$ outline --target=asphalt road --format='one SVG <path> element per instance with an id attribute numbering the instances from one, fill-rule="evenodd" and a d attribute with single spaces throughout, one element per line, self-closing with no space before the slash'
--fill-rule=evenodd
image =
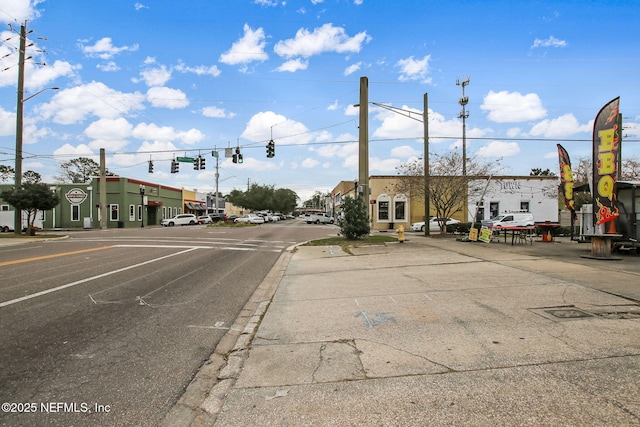
<path id="1" fill-rule="evenodd" d="M 336 226 L 310 225 L 296 220 L 247 228 L 212 229 L 201 226 L 72 232 L 69 239 L 0 248 L 0 403 L 5 403 L 0 414 L 0 425 L 157 425 L 179 398 L 187 385 L 238 316 L 242 308 L 286 247 L 307 240 L 336 234 Z"/>

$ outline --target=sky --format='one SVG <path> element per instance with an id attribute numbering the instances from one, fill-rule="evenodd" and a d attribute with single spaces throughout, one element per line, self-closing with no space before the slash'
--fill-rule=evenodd
<path id="1" fill-rule="evenodd" d="M 369 175 L 396 175 L 398 166 L 423 156 L 423 96 L 428 93 L 429 149 L 433 154 L 461 150 L 463 143 L 460 99 L 463 90 L 469 100 L 466 106 L 466 155 L 483 162 L 499 161 L 504 175 L 529 175 L 532 168 L 549 169 L 559 175 L 556 143 L 565 146 L 572 160 L 590 156 L 594 117 L 605 104 L 619 96 L 623 123 L 623 157 L 640 158 L 640 1 L 555 0 L 551 1 L 386 0 L 123 0 L 101 1 L 69 0 L 0 0 L 0 164 L 14 167 L 19 33 L 22 24 L 30 31 L 25 66 L 23 169 L 39 172 L 45 182 L 53 183 L 62 163 L 81 156 L 99 161 L 100 148 L 105 148 L 107 169 L 121 176 L 174 187 L 207 192 L 215 190 L 215 160 L 211 151 L 219 151 L 219 191 L 224 194 L 252 183 L 291 189 L 304 201 L 317 191 L 328 192 L 341 181 L 358 179 L 358 108 L 361 76 L 368 79 L 369 117 Z M 180 163 L 179 174 L 169 173 L 173 158 L 196 156 L 206 157 L 205 170 L 196 171 L 190 163 Z M 245 162 L 236 165 L 224 154 L 227 147 L 240 147 Z M 275 141 L 275 158 L 266 158 L 266 142 Z M 153 174 L 148 172 L 149 159 L 154 162 Z"/>

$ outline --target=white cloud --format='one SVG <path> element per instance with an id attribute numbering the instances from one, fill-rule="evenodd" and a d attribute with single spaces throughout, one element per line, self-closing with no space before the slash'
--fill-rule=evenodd
<path id="1" fill-rule="evenodd" d="M 120 67 L 113 61 L 109 61 L 109 62 L 98 64 L 97 63 L 96 68 L 100 69 L 101 71 L 108 72 L 112 72 L 119 71 Z"/>
<path id="2" fill-rule="evenodd" d="M 395 66 L 400 68 L 400 72 L 399 81 L 414 81 L 418 80 L 424 83 L 431 83 L 431 78 L 426 78 L 429 71 L 429 65 L 430 55 L 427 55 L 421 59 L 416 59 L 412 56 L 408 58 L 399 60 Z"/>
<path id="3" fill-rule="evenodd" d="M 118 118 L 116 119 L 100 119 L 92 123 L 85 129 L 84 134 L 93 141 L 89 143 L 89 148 L 96 149 L 108 147 L 111 151 L 118 151 L 129 143 L 127 139 L 131 134 L 133 127 L 125 118 Z"/>
<path id="4" fill-rule="evenodd" d="M 0 136 L 4 136 L 15 135 L 16 127 L 16 113 L 4 110 L 5 109 L 0 108 Z"/>
<path id="5" fill-rule="evenodd" d="M 206 117 L 217 118 L 232 118 L 237 115 L 234 113 L 228 112 L 224 109 L 213 106 L 205 107 L 201 110 L 202 115 Z"/>
<path id="6" fill-rule="evenodd" d="M 178 89 L 173 89 L 165 87 L 151 87 L 147 92 L 147 100 L 155 107 L 159 107 L 173 109 L 183 108 L 189 105 L 189 101 L 187 98 L 185 93 Z"/>
<path id="7" fill-rule="evenodd" d="M 390 173 L 396 171 L 401 164 L 401 160 L 392 158 L 386 159 L 381 159 L 376 157 L 372 157 L 369 162 L 369 170 L 373 172 L 376 171 L 382 173 Z"/>
<path id="8" fill-rule="evenodd" d="M 540 39 L 536 38 L 531 48 L 552 47 L 567 47 L 568 43 L 564 40 L 557 39 L 553 36 L 548 37 L 550 38 L 544 39 Z"/>
<path id="9" fill-rule="evenodd" d="M 149 7 L 141 3 L 137 2 L 134 5 L 135 10 L 148 9 Z"/>
<path id="10" fill-rule="evenodd" d="M 184 63 L 180 62 L 175 68 L 176 71 L 183 73 L 192 73 L 198 75 L 198 76 L 207 75 L 215 77 L 218 77 L 221 73 L 220 69 L 215 65 L 211 66 L 206 66 L 202 65 L 194 67 L 186 66 Z"/>
<path id="11" fill-rule="evenodd" d="M 509 92 L 505 91 L 495 92 L 491 91 L 484 97 L 483 104 L 479 107 L 485 111 L 489 111 L 487 118 L 491 121 L 499 123 L 512 123 L 528 121 L 540 119 L 546 116 L 547 112 L 543 107 L 540 99 L 537 94 L 533 93 L 523 95 L 518 92 Z"/>
<path id="12" fill-rule="evenodd" d="M 278 71 L 295 72 L 301 70 L 306 70 L 308 67 L 308 61 L 299 58 L 295 59 L 292 59 L 285 62 L 275 70 Z"/>
<path id="13" fill-rule="evenodd" d="M 0 13 L 0 22 L 15 25 L 16 22 L 23 22 L 26 20 L 31 20 L 40 16 L 40 12 L 35 7 L 42 1 L 36 0 L 0 0 L 0 9 L 4 13 Z"/>
<path id="14" fill-rule="evenodd" d="M 99 163 L 99 156 L 96 155 L 90 147 L 84 144 L 80 144 L 75 147 L 69 144 L 65 144 L 54 151 L 54 158 L 62 162 L 67 162 L 72 158 L 81 157 L 85 157 L 90 158 L 95 161 Z"/>
<path id="15" fill-rule="evenodd" d="M 255 61 L 264 61 L 268 59 L 268 55 L 264 51 L 266 44 L 264 30 L 260 28 L 254 31 L 248 24 L 244 24 L 244 34 L 242 38 L 232 44 L 231 48 L 220 56 L 219 61 L 228 65 L 245 64 Z"/>
<path id="16" fill-rule="evenodd" d="M 346 68 L 343 75 L 348 76 L 361 69 L 362 65 L 362 62 L 358 62 L 358 63 L 353 64 Z"/>
<path id="17" fill-rule="evenodd" d="M 300 165 L 303 168 L 313 168 L 319 165 L 320 163 L 318 160 L 310 158 L 307 158 L 303 160 Z"/>
<path id="18" fill-rule="evenodd" d="M 90 115 L 100 118 L 116 118 L 133 111 L 142 110 L 144 106 L 144 96 L 138 92 L 132 93 L 125 93 L 114 90 L 99 82 L 92 82 L 68 89 L 64 89 L 55 93 L 50 102 L 40 105 L 35 108 L 43 119 L 52 119 L 55 123 L 68 125 L 80 122 Z"/>
<path id="19" fill-rule="evenodd" d="M 93 46 L 84 46 L 81 42 L 80 45 L 81 49 L 85 56 L 107 60 L 112 59 L 116 55 L 120 53 L 129 51 L 131 52 L 139 50 L 139 45 L 117 47 L 112 44 L 112 39 L 109 37 L 104 37 L 96 42 Z"/>
<path id="20" fill-rule="evenodd" d="M 336 101 L 335 101 L 327 107 L 327 110 L 330 111 L 338 110 L 339 108 L 339 103 L 337 99 Z"/>
<path id="21" fill-rule="evenodd" d="M 414 156 L 418 156 L 422 154 L 422 151 L 417 150 L 413 147 L 406 145 L 398 146 L 391 149 L 390 155 L 393 157 L 404 158 L 408 158 Z"/>
<path id="22" fill-rule="evenodd" d="M 554 119 L 546 119 L 533 126 L 528 135 L 537 136 L 541 136 L 552 138 L 563 137 L 577 133 L 584 132 L 591 132 L 593 127 L 593 122 L 589 122 L 581 126 L 573 114 L 569 113 Z"/>
<path id="23" fill-rule="evenodd" d="M 514 156 L 520 153 L 520 148 L 516 142 L 493 141 L 489 143 L 489 144 L 479 148 L 476 153 L 477 156 L 482 157 L 509 157 Z"/>
<path id="24" fill-rule="evenodd" d="M 244 130 L 241 137 L 254 142 L 260 142 L 267 141 L 273 137 L 277 147 L 279 142 L 292 143 L 300 143 L 305 144 L 309 142 L 312 138 L 304 124 L 287 118 L 270 111 L 260 112 L 251 117 Z"/>
<path id="25" fill-rule="evenodd" d="M 132 136 L 138 139 L 149 141 L 165 142 L 178 141 L 187 144 L 193 144 L 203 140 L 205 136 L 198 129 L 191 129 L 187 131 L 177 131 L 172 127 L 165 126 L 160 127 L 152 123 L 151 124 L 141 123 L 134 128 L 132 132 Z"/>
<path id="26" fill-rule="evenodd" d="M 150 87 L 157 86 L 163 86 L 170 80 L 172 72 L 166 68 L 167 67 L 163 65 L 156 68 L 144 70 L 140 72 L 142 78 L 146 85 Z"/>
<path id="27" fill-rule="evenodd" d="M 306 58 L 326 52 L 345 53 L 352 53 L 360 51 L 364 43 L 368 43 L 371 39 L 365 31 L 357 34 L 353 37 L 349 37 L 343 28 L 339 27 L 335 27 L 329 23 L 315 29 L 311 32 L 303 28 L 298 30 L 294 38 L 280 41 L 275 45 L 274 49 L 275 53 L 282 57 L 289 58 L 301 56 Z"/>

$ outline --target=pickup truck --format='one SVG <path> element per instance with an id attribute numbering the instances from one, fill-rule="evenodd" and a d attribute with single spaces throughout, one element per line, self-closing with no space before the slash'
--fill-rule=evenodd
<path id="1" fill-rule="evenodd" d="M 321 223 L 326 224 L 333 224 L 334 222 L 334 218 L 329 216 L 325 213 L 315 213 L 313 214 L 306 214 L 304 218 L 304 219 L 307 223 L 308 224 L 314 223 L 319 224 Z"/>

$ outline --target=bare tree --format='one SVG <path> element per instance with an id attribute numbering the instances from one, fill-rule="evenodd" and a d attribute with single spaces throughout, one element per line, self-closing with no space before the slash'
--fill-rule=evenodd
<path id="1" fill-rule="evenodd" d="M 458 151 L 452 150 L 442 154 L 430 154 L 430 166 L 429 191 L 430 205 L 435 211 L 435 215 L 438 219 L 441 231 L 444 231 L 446 226 L 445 221 L 464 205 L 469 198 L 478 195 L 483 191 L 484 183 L 473 177 L 486 177 L 496 173 L 499 168 L 499 161 L 492 163 L 479 161 L 477 157 L 467 158 L 466 171 L 468 175 L 462 176 L 462 156 Z M 424 200 L 425 189 L 424 166 L 422 159 L 417 159 L 406 163 L 397 168 L 400 177 L 395 188 L 397 192 L 407 194 L 412 198 Z"/>

